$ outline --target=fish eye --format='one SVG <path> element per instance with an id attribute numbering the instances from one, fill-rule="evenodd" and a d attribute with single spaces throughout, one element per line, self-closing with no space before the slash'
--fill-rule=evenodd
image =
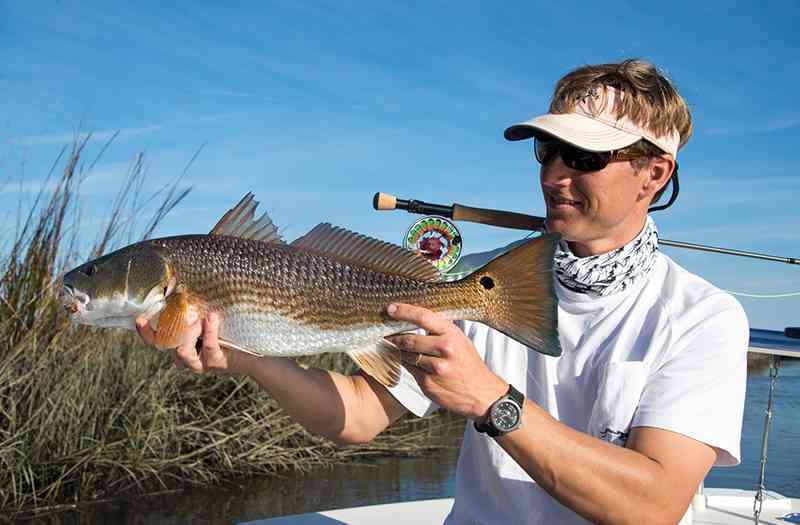
<path id="1" fill-rule="evenodd" d="M 84 272 L 87 276 L 91 276 L 95 274 L 97 271 L 97 266 L 93 264 L 87 268 Z"/>

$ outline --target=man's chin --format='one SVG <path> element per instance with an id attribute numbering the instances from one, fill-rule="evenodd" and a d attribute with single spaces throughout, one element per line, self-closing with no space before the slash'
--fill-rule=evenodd
<path id="1" fill-rule="evenodd" d="M 559 233 L 564 240 L 572 240 L 571 236 L 571 232 L 572 228 L 570 228 L 568 223 L 565 221 L 548 217 L 545 221 L 545 231 L 549 233 Z"/>
<path id="2" fill-rule="evenodd" d="M 546 232 L 551 233 L 556 233 L 560 234 L 562 240 L 572 243 L 579 242 L 577 243 L 586 242 L 586 229 L 583 229 L 573 221 L 569 221 L 547 218 L 545 224 Z"/>

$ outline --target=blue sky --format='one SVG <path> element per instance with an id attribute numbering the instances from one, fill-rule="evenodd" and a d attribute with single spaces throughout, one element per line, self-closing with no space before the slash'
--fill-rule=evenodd
<path id="1" fill-rule="evenodd" d="M 792 25 L 800 18 L 800 3 L 786 2 L 648 4 L 616 1 L 613 5 L 531 1 L 517 6 L 480 2 L 254 2 L 234 7 L 198 2 L 170 8 L 153 1 L 111 8 L 105 2 L 0 2 L 0 51 L 0 237 L 8 238 L 18 208 L 27 204 L 62 148 L 79 130 L 95 132 L 88 159 L 111 133 L 121 133 L 88 176 L 82 192 L 83 234 L 91 237 L 137 153 L 145 152 L 148 177 L 145 190 L 154 190 L 179 175 L 197 150 L 203 148 L 183 180 L 194 191 L 164 223 L 158 234 L 205 232 L 245 192 L 252 190 L 291 240 L 323 220 L 398 243 L 414 216 L 371 211 L 371 197 L 376 190 L 441 203 L 453 202 L 539 214 L 545 209 L 538 188 L 538 171 L 528 143 L 508 143 L 501 137 L 504 127 L 545 111 L 555 80 L 575 66 L 642 56 L 665 69 L 689 103 L 695 120 L 695 135 L 680 155 L 682 191 L 676 206 L 654 215 L 664 238 L 800 257 L 799 207 L 800 113 L 796 90 L 800 82 L 800 36 Z M 800 267 L 666 249 L 676 260 L 725 289 L 769 294 L 800 291 Z M 800 324 L 800 297 L 770 300 L 741 298 L 754 326 L 777 329 Z M 492 249 L 520 237 L 518 232 L 467 224 L 462 228 L 467 252 Z"/>

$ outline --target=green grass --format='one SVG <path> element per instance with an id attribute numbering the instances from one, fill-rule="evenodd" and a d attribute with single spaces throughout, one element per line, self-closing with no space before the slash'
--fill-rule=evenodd
<path id="1" fill-rule="evenodd" d="M 340 448 L 294 424 L 267 394 L 248 379 L 219 376 L 200 376 L 174 369 L 167 355 L 144 346 L 133 333 L 71 325 L 62 309 L 58 279 L 77 255 L 79 219 L 82 143 L 73 147 L 53 191 L 41 193 L 0 257 L 0 349 L 0 516 L 20 517 L 74 503 L 229 482 L 246 477 L 309 469 L 365 458 L 393 454 L 417 454 L 436 448 L 434 437 L 444 434 L 454 420 L 440 417 L 401 421 L 368 445 Z M 138 237 L 150 236 L 162 218 L 189 192 L 179 192 L 175 183 L 145 200 L 140 195 L 143 179 L 140 156 L 121 187 L 106 226 L 99 231 L 93 248 L 81 260 L 135 240 L 137 223 L 128 218 L 140 216 L 146 203 L 160 203 Z M 353 367 L 345 357 L 323 356 L 310 364 L 347 371 Z"/>

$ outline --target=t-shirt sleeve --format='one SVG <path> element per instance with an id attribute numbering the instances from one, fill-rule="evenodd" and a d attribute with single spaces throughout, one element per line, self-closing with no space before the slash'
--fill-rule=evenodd
<path id="1" fill-rule="evenodd" d="M 745 396 L 747 352 L 749 341 L 749 325 L 744 311 L 736 300 L 725 293 L 723 301 L 706 299 L 707 303 L 698 305 L 687 314 L 672 346 L 674 350 L 664 362 L 650 372 L 631 426 L 644 426 L 662 428 L 682 434 L 717 448 L 716 466 L 732 466 L 740 463 L 740 443 Z"/>
<path id="2" fill-rule="evenodd" d="M 419 417 L 427 416 L 440 408 L 437 404 L 430 400 L 421 390 L 413 375 L 401 365 L 401 375 L 398 384 L 394 387 L 387 387 L 387 390 L 407 409 Z M 473 331 L 469 329 L 471 323 L 468 321 L 457 321 L 454 323 L 472 339 L 472 335 Z M 422 329 L 413 332 L 419 334 L 425 334 L 426 332 Z M 477 350 L 483 355 L 481 348 Z"/>
<path id="3" fill-rule="evenodd" d="M 418 417 L 422 417 L 431 414 L 440 407 L 432 401 L 422 392 L 413 375 L 401 366 L 401 375 L 397 386 L 391 387 L 387 387 L 388 391 L 404 406 Z"/>
<path id="4" fill-rule="evenodd" d="M 437 410 L 440 407 L 434 403 L 422 392 L 413 375 L 402 365 L 400 379 L 397 385 L 393 387 L 387 387 L 388 392 L 407 409 L 419 417 L 426 416 Z M 425 331 L 421 329 L 413 332 L 417 334 L 425 334 Z"/>

